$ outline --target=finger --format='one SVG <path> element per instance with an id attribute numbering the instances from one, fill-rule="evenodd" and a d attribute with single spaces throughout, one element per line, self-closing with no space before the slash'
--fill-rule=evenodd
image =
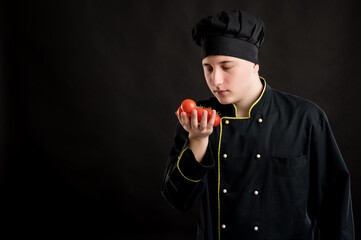
<path id="1" fill-rule="evenodd" d="M 179 117 L 178 110 L 175 112 L 175 114 L 179 121 L 181 121 Z"/>
<path id="2" fill-rule="evenodd" d="M 202 130 L 206 129 L 207 125 L 208 117 L 208 112 L 207 110 L 203 110 L 202 113 L 202 117 L 200 122 L 200 126 L 201 130 Z"/>
<path id="3" fill-rule="evenodd" d="M 180 107 L 179 107 L 176 112 L 176 115 L 180 122 L 181 122 L 181 115 L 182 111 Z"/>
<path id="4" fill-rule="evenodd" d="M 191 125 L 192 129 L 198 129 L 199 127 L 197 116 L 197 110 L 192 110 L 191 117 Z"/>
<path id="5" fill-rule="evenodd" d="M 214 123 L 216 115 L 216 111 L 214 110 L 212 110 L 210 119 L 209 119 L 208 123 L 208 127 L 212 127 L 213 128 Z"/>
<path id="6" fill-rule="evenodd" d="M 187 127 L 189 128 L 190 126 L 190 122 L 187 116 L 187 113 L 186 112 L 182 112 L 181 115 L 182 125 Z"/>

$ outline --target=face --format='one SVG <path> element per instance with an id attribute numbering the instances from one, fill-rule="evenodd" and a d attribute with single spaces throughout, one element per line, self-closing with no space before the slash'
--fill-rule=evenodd
<path id="1" fill-rule="evenodd" d="M 248 97 L 247 93 L 257 84 L 256 80 L 259 80 L 258 73 L 259 65 L 245 60 L 233 57 L 220 55 L 211 55 L 204 58 L 202 62 L 205 78 L 209 88 L 221 104 L 227 104 L 236 103 L 245 99 Z"/>

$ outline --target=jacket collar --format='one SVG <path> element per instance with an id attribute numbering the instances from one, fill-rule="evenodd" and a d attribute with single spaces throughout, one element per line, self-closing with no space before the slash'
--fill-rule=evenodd
<path id="1" fill-rule="evenodd" d="M 260 81 L 261 81 L 263 85 L 263 89 L 261 94 L 257 100 L 252 104 L 249 110 L 249 112 L 248 117 L 236 117 L 237 113 L 237 110 L 235 104 L 230 104 L 234 106 L 233 107 L 231 112 L 229 116 L 238 119 L 247 119 L 255 117 L 257 117 L 257 118 L 261 116 L 261 111 L 264 106 L 267 101 L 268 103 L 271 93 L 271 88 L 263 77 L 260 77 Z"/>

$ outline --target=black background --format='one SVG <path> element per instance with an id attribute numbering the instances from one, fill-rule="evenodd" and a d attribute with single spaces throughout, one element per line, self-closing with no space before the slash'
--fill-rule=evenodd
<path id="1" fill-rule="evenodd" d="M 204 80 L 201 65 L 200 50 L 191 40 L 191 29 L 196 21 L 221 10 L 239 9 L 256 14 L 264 20 L 266 27 L 265 40 L 260 50 L 260 73 L 272 87 L 312 100 L 325 110 L 338 143 L 352 177 L 352 192 L 356 234 L 361 226 L 360 161 L 359 152 L 361 148 L 359 100 L 360 79 L 359 10 L 356 6 L 357 1 L 266 1 L 204 1 L 143 0 L 127 1 L 5 1 L 1 1 L 0 70 L 0 135 L 1 239 L 15 239 L 22 236 L 44 239 L 195 239 L 197 208 L 185 213 L 172 209 L 162 197 L 160 191 L 167 155 L 172 143 L 176 121 L 174 113 L 182 100 L 188 97 L 199 101 L 211 95 Z"/>

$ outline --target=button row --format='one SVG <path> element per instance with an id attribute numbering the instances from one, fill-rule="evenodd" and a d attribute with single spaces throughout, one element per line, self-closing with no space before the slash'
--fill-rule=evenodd
<path id="1" fill-rule="evenodd" d="M 254 226 L 253 229 L 254 231 L 258 231 L 259 229 L 259 227 L 258 226 Z M 222 229 L 225 229 L 226 227 L 225 223 L 224 225 L 223 223 L 221 226 Z"/>
<path id="2" fill-rule="evenodd" d="M 259 191 L 257 190 L 256 189 L 253 193 L 253 195 L 258 196 L 259 195 Z M 228 191 L 227 189 L 223 189 L 222 191 L 225 195 Z"/>
<path id="3" fill-rule="evenodd" d="M 231 122 L 228 120 L 226 120 L 223 122 L 227 125 Z M 262 123 L 263 121 L 262 117 L 261 119 L 260 117 L 258 120 L 259 123 Z"/>
<path id="4" fill-rule="evenodd" d="M 256 190 L 252 193 L 256 196 L 260 195 L 259 194 L 259 191 Z M 254 226 L 253 229 L 254 231 L 258 231 L 259 229 L 259 227 L 258 226 Z M 227 189 L 223 189 L 222 191 L 225 195 L 228 192 Z M 227 126 L 230 123 L 229 120 L 225 120 L 225 122 L 224 122 Z M 256 154 L 256 158 L 259 159 L 261 158 L 261 155 L 260 154 Z M 223 154 L 223 158 L 225 159 L 229 156 L 227 154 Z M 259 123 L 262 123 L 264 119 L 260 118 L 258 120 Z M 222 229 L 225 229 L 227 225 L 223 224 L 221 226 Z"/>
<path id="5" fill-rule="evenodd" d="M 256 154 L 256 158 L 260 159 L 261 158 L 261 154 Z M 225 159 L 229 156 L 227 154 L 223 154 L 223 158 Z"/>

